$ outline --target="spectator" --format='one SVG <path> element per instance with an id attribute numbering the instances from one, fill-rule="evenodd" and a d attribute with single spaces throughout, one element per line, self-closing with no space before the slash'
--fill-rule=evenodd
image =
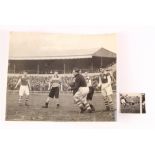
<path id="1" fill-rule="evenodd" d="M 48 89 L 48 87 L 49 79 L 52 77 L 48 75 L 46 76 L 47 75 L 41 76 L 32 75 L 28 78 L 30 79 L 31 89 L 33 91 L 47 91 Z M 65 75 L 61 77 L 62 85 L 62 91 L 69 91 L 69 83 L 73 80 L 73 76 L 71 75 Z M 17 82 L 20 77 L 21 76 L 17 76 L 13 75 L 15 76 L 8 76 L 7 84 L 8 90 L 14 90 L 14 88 Z M 91 75 L 90 77 L 91 81 L 92 79 L 93 85 L 97 86 L 99 81 L 99 75 Z M 113 75 L 115 79 L 116 77 L 116 73 L 114 70 Z M 96 88 L 96 91 L 100 91 L 100 88 Z M 116 80 L 114 80 L 114 87 L 116 83 Z"/>

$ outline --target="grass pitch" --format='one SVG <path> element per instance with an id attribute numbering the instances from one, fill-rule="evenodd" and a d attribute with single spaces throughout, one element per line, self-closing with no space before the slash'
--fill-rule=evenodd
<path id="1" fill-rule="evenodd" d="M 116 119 L 116 112 L 110 111 L 105 111 L 105 107 L 101 93 L 95 93 L 93 99 L 93 105 L 95 106 L 96 112 L 92 113 L 86 113 L 86 112 L 81 114 L 78 107 L 73 101 L 73 97 L 71 93 L 60 93 L 60 97 L 59 101 L 61 106 L 57 109 L 55 104 L 54 101 L 50 102 L 49 106 L 50 107 L 46 109 L 42 108 L 42 105 L 44 105 L 46 97 L 47 97 L 48 93 L 31 93 L 30 96 L 29 102 L 30 106 L 26 107 L 24 104 L 21 106 L 18 105 L 18 94 L 19 93 L 11 91 L 13 92 L 7 92 L 7 97 L 6 116 L 6 120 L 11 121 L 115 121 Z M 114 92 L 113 97 L 114 104 L 116 104 L 116 95 Z"/>
<path id="2" fill-rule="evenodd" d="M 131 105 L 133 104 L 129 104 L 125 106 L 123 105 L 120 106 L 121 110 L 120 108 L 121 112 L 122 113 L 140 113 L 140 104 L 135 104 Z"/>

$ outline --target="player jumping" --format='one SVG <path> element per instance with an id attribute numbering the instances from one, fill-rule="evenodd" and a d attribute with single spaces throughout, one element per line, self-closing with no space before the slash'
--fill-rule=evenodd
<path id="1" fill-rule="evenodd" d="M 31 94 L 29 92 L 31 88 L 29 79 L 27 75 L 27 72 L 24 71 L 22 76 L 18 81 L 15 87 L 15 90 L 20 84 L 19 93 L 19 102 L 18 100 L 19 105 L 22 105 L 22 100 L 24 93 L 26 95 L 25 102 L 25 106 L 29 106 L 28 102 L 29 98 L 29 94 Z"/>
<path id="2" fill-rule="evenodd" d="M 59 93 L 61 82 L 61 80 L 59 76 L 57 71 L 55 71 L 53 77 L 50 79 L 49 84 L 48 90 L 50 90 L 50 92 L 47 98 L 44 106 L 41 107 L 44 108 L 48 108 L 49 102 L 51 97 L 53 99 L 55 96 L 55 101 L 58 109 L 59 105 Z"/>

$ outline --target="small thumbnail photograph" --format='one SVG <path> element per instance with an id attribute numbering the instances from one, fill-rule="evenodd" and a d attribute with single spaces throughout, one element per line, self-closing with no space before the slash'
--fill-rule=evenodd
<path id="1" fill-rule="evenodd" d="M 123 113 L 141 113 L 145 114 L 146 113 L 145 98 L 145 93 L 120 93 L 120 112 Z"/>

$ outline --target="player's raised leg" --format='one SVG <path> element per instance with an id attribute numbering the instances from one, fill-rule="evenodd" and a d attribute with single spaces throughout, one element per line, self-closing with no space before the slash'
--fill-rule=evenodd
<path id="1" fill-rule="evenodd" d="M 81 94 L 81 92 L 79 91 L 75 93 L 73 97 L 74 101 L 78 106 L 80 109 L 80 113 L 83 113 L 85 111 L 85 107 L 83 103 L 82 103 L 80 98 Z"/>
<path id="2" fill-rule="evenodd" d="M 72 87 L 74 97 L 73 95 L 73 97 L 76 104 L 77 102 L 77 104 L 80 108 L 81 109 L 81 113 L 85 111 L 85 107 L 88 111 L 89 112 L 91 112 L 91 109 L 89 103 L 88 104 L 86 98 L 89 91 L 89 87 L 88 89 L 85 79 L 80 73 L 80 69 L 76 68 L 74 69 L 73 70 L 73 74 L 75 78 L 75 84 L 73 88 Z"/>
<path id="3" fill-rule="evenodd" d="M 81 92 L 81 98 L 80 96 L 82 103 L 83 103 L 85 107 L 88 112 L 92 112 L 91 106 L 90 105 L 88 101 L 87 103 L 87 97 L 89 90 L 89 88 L 87 87 L 81 87 L 79 88 Z"/>

